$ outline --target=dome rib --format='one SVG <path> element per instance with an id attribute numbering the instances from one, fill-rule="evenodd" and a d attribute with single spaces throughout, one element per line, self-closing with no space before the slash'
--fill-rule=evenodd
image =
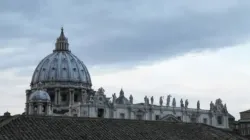
<path id="1" fill-rule="evenodd" d="M 71 76 L 72 78 L 71 68 L 70 64 L 71 62 L 68 55 L 66 55 L 68 53 L 65 53 L 65 59 L 66 58 L 68 63 L 67 64 L 68 68 L 67 66 L 68 75 L 68 79 L 71 80 L 72 79 Z"/>
<path id="2" fill-rule="evenodd" d="M 71 57 L 73 58 L 71 59 L 74 59 L 76 64 L 79 75 L 78 74 L 79 78 L 79 79 L 83 79 L 84 78 L 81 72 L 81 68 L 82 70 L 81 66 L 82 67 L 84 66 L 80 65 L 81 67 L 79 67 L 79 63 L 77 62 L 80 60 L 76 59 L 78 57 L 75 57 L 74 53 Z M 85 78 L 84 80 L 86 80 Z M 78 79 L 77 78 L 77 80 L 78 80 Z"/>
<path id="3" fill-rule="evenodd" d="M 45 79 L 49 79 L 54 80 L 52 79 L 57 78 L 56 76 L 57 70 L 57 66 L 54 70 L 53 68 L 55 67 L 56 63 L 58 63 L 58 59 L 57 56 L 59 55 L 55 55 L 54 59 L 50 62 L 48 74 L 47 74 Z"/>
<path id="4" fill-rule="evenodd" d="M 62 64 L 62 60 L 60 61 L 59 62 L 58 60 L 57 68 L 57 73 L 56 74 L 58 79 L 59 77 L 59 80 L 63 80 L 62 79 L 60 75 L 62 68 L 61 69 Z M 59 57 L 60 59 L 62 57 L 62 53 L 59 53 L 58 58 L 58 59 L 59 60 Z"/>
<path id="5" fill-rule="evenodd" d="M 90 81 L 90 83 L 92 83 L 91 80 L 90 75 L 87 69 L 87 68 L 83 62 L 78 59 L 79 64 L 82 66 L 83 71 L 87 71 L 87 73 L 82 73 L 83 75 L 82 74 L 83 78 L 87 78 L 84 80 Z M 72 55 L 76 58 L 78 57 L 73 54 Z M 81 69 L 80 71 L 82 71 Z"/>

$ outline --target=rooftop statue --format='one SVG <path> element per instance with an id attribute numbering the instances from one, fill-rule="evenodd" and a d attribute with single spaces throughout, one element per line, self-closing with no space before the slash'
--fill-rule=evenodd
<path id="1" fill-rule="evenodd" d="M 225 103 L 223 109 L 224 107 L 223 111 L 224 109 L 224 113 L 228 113 L 226 104 Z"/>
<path id="2" fill-rule="evenodd" d="M 148 105 L 149 104 L 149 100 L 147 96 L 145 96 L 144 99 L 145 104 Z"/>
<path id="3" fill-rule="evenodd" d="M 185 108 L 188 108 L 188 105 L 189 103 L 187 98 L 185 101 Z"/>
<path id="4" fill-rule="evenodd" d="M 214 104 L 211 100 L 210 105 L 210 111 L 213 111 L 214 109 Z"/>
<path id="5" fill-rule="evenodd" d="M 200 101 L 198 99 L 197 104 L 197 108 L 199 111 L 200 107 Z"/>
<path id="6" fill-rule="evenodd" d="M 113 98 L 113 103 L 115 103 L 116 99 L 117 99 L 116 94 L 115 92 L 112 96 Z"/>
<path id="7" fill-rule="evenodd" d="M 163 104 L 163 98 L 165 97 L 161 96 L 159 102 L 161 107 Z"/>
<path id="8" fill-rule="evenodd" d="M 171 95 L 168 95 L 167 98 L 167 104 L 165 105 L 169 106 L 170 105 Z"/>
<path id="9" fill-rule="evenodd" d="M 132 93 L 129 98 L 130 103 L 133 104 L 133 98 Z"/>
<path id="10" fill-rule="evenodd" d="M 152 95 L 151 98 L 151 105 L 153 105 L 154 99 Z"/>
<path id="11" fill-rule="evenodd" d="M 174 97 L 172 101 L 172 106 L 175 107 L 176 107 L 176 101 Z"/>
<path id="12" fill-rule="evenodd" d="M 183 100 L 181 98 L 180 103 L 181 107 L 184 107 Z"/>

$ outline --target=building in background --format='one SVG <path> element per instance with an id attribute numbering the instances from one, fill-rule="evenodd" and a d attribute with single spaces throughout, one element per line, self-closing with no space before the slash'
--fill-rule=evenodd
<path id="1" fill-rule="evenodd" d="M 240 120 L 239 120 L 237 125 L 238 129 L 238 131 L 241 135 L 246 136 L 249 138 L 250 138 L 250 110 L 245 110 L 247 111 L 240 112 Z"/>
<path id="2" fill-rule="evenodd" d="M 85 117 L 98 117 L 103 118 L 126 119 L 149 120 L 161 120 L 179 122 L 185 122 L 202 123 L 220 128 L 229 128 L 229 116 L 226 105 L 222 101 L 221 99 L 216 99 L 214 103 L 210 102 L 210 109 L 205 110 L 200 108 L 200 101 L 197 101 L 197 106 L 194 108 L 190 108 L 188 100 L 184 99 L 177 100 L 170 95 L 165 98 L 161 97 L 155 101 L 154 97 L 150 97 L 144 96 L 144 103 L 133 103 L 133 95 L 131 95 L 127 98 L 123 89 L 120 90 L 119 95 L 113 94 L 112 97 L 107 97 L 105 91 L 102 87 L 95 91 L 92 87 L 92 83 L 90 75 L 87 68 L 81 60 L 70 51 L 69 46 L 68 39 L 65 37 L 63 29 L 55 44 L 55 48 L 52 53 L 48 55 L 39 63 L 34 72 L 31 80 L 30 89 L 26 90 L 26 100 L 25 115 L 41 115 L 62 116 Z"/>

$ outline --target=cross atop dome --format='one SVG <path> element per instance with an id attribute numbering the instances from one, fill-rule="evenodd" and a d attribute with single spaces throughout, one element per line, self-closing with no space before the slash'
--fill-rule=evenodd
<path id="1" fill-rule="evenodd" d="M 69 47 L 68 39 L 66 38 L 64 34 L 64 30 L 62 26 L 61 28 L 61 32 L 60 35 L 57 39 L 55 46 L 55 50 L 53 51 L 69 51 L 68 47 Z"/>
<path id="2" fill-rule="evenodd" d="M 61 33 L 59 38 L 63 39 L 67 39 L 66 38 L 64 35 L 64 30 L 62 26 L 61 29 Z"/>

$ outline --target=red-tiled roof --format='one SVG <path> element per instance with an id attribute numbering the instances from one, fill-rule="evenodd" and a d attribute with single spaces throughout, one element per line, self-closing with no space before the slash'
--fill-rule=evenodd
<path id="1" fill-rule="evenodd" d="M 111 119 L 107 119 L 71 117 L 55 117 L 29 116 L 22 115 L 14 117 L 10 117 L 6 119 L 0 123 L 0 140 L 87 140 L 85 139 L 94 140 L 161 140 L 213 140 L 236 139 L 243 140 L 245 139 L 235 134 L 228 131 L 215 128 L 206 125 L 200 124 L 174 123 L 167 122 L 161 121 L 149 121 L 129 120 Z"/>

